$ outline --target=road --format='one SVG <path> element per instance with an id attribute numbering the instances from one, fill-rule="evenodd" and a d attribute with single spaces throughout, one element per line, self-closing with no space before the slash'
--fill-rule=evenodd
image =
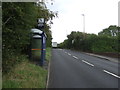
<path id="1" fill-rule="evenodd" d="M 118 63 L 113 62 L 106 60 L 91 56 L 84 53 L 82 53 L 75 51 L 68 50 L 62 49 L 53 49 L 52 52 L 52 59 L 50 63 L 50 72 L 49 79 L 48 88 L 118 88 L 118 79 L 120 79 L 120 75 L 118 75 L 118 67 L 119 67 Z"/>

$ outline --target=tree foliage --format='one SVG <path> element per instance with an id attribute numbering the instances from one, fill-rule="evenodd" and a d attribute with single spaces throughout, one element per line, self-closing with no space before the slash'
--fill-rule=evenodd
<path id="1" fill-rule="evenodd" d="M 109 37 L 113 37 L 118 36 L 118 28 L 120 28 L 115 25 L 112 25 L 107 28 L 103 29 L 103 31 L 99 32 L 98 35 L 104 35 Z"/>
<path id="2" fill-rule="evenodd" d="M 27 54 L 29 52 L 30 40 L 30 32 L 31 28 L 35 28 L 37 24 L 37 19 L 40 18 L 45 18 L 46 24 L 45 22 L 45 27 L 44 31 L 47 35 L 47 46 L 51 46 L 51 42 L 52 38 L 50 29 L 50 25 L 46 23 L 48 22 L 46 21 L 50 21 L 52 22 L 53 17 L 57 16 L 55 14 L 55 13 L 46 8 L 44 3 L 44 1 L 42 5 L 41 2 L 37 3 L 29 2 L 20 2 L 22 3 L 14 2 L 3 2 L 2 5 L 2 38 L 2 49 L 3 55 L 2 53 L 3 61 L 3 70 L 4 72 L 9 70 L 11 68 L 8 66 L 11 66 L 17 62 L 17 59 L 14 57 L 13 59 L 13 56 L 18 56 L 16 55 L 23 54 Z"/>
<path id="3" fill-rule="evenodd" d="M 66 36 L 69 38 L 67 39 L 63 42 L 60 45 L 60 47 L 64 48 L 73 49 L 84 51 L 91 52 L 120 52 L 120 50 L 118 46 L 120 45 L 119 43 L 120 41 L 120 37 L 119 33 L 120 35 L 119 31 L 120 27 L 114 26 L 116 25 L 112 25 L 110 26 L 102 31 L 98 33 L 98 35 L 93 34 L 89 34 L 85 33 L 72 31 L 70 35 Z"/>

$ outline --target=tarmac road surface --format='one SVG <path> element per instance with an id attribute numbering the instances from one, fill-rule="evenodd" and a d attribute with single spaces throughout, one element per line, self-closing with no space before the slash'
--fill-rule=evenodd
<path id="1" fill-rule="evenodd" d="M 119 66 L 118 63 L 113 62 L 103 59 L 88 55 L 87 54 L 75 51 L 62 49 L 53 49 L 52 52 L 52 59 L 50 63 L 50 70 L 48 88 L 118 88 L 118 79 L 120 79 L 120 75 L 118 74 L 118 70 Z"/>

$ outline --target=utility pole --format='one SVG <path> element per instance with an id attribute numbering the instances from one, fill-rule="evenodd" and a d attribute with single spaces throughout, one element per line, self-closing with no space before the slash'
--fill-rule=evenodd
<path id="1" fill-rule="evenodd" d="M 120 0 L 118 3 L 118 25 L 120 28 Z"/>
<path id="2" fill-rule="evenodd" d="M 84 39 L 85 37 L 85 16 L 86 15 L 82 14 L 83 18 L 83 27 Z"/>

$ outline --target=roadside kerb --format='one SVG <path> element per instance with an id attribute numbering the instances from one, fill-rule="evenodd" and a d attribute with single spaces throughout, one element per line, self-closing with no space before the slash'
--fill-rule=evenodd
<path id="1" fill-rule="evenodd" d="M 88 53 L 82 52 L 88 55 L 94 56 L 102 59 L 108 60 L 113 62 L 120 63 L 118 60 L 119 59 L 107 57 L 99 55 Z"/>

